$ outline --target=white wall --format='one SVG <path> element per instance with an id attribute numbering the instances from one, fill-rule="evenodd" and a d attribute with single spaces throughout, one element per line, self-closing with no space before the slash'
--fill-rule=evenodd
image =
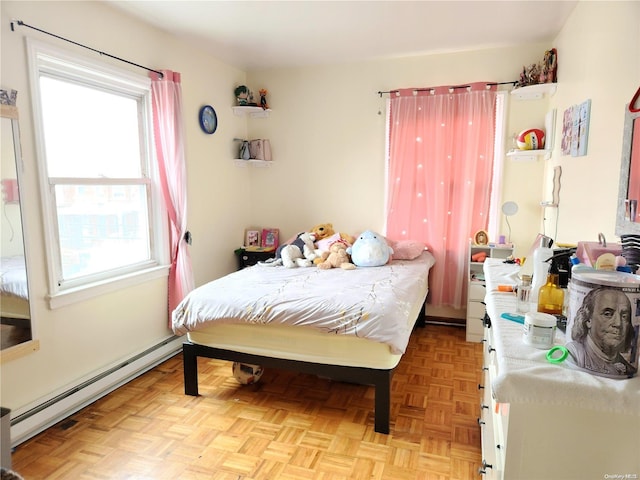
<path id="1" fill-rule="evenodd" d="M 191 249 L 197 285 L 235 269 L 233 249 L 242 243 L 242 232 L 249 219 L 249 171 L 235 168 L 230 160 L 233 150 L 232 137 L 246 135 L 246 122 L 232 114 L 233 86 L 245 82 L 245 73 L 221 63 L 199 51 L 122 14 L 101 2 L 20 2 L 2 1 L 1 6 L 1 85 L 18 90 L 21 138 L 25 167 L 24 204 L 27 250 L 29 259 L 35 335 L 40 341 L 40 351 L 2 364 L 0 403 L 18 413 L 28 406 L 65 389 L 160 342 L 171 334 L 167 326 L 167 288 L 165 278 L 50 311 L 46 299 L 48 291 L 41 207 L 36 169 L 37 168 L 25 43 L 26 35 L 95 58 L 99 55 L 22 27 L 10 31 L 10 20 L 15 19 L 109 53 L 155 69 L 168 68 L 182 73 L 188 178 L 189 226 L 195 239 Z M 215 135 L 206 135 L 200 131 L 197 115 L 202 104 L 212 104 L 217 110 L 221 125 Z M 145 74 L 143 70 L 131 67 L 132 71 Z M 127 65 L 113 60 L 120 68 Z"/>
<path id="2" fill-rule="evenodd" d="M 546 49 L 556 46 L 559 55 L 558 92 L 552 97 L 534 101 L 509 101 L 507 136 L 531 127 L 543 127 L 545 114 L 554 107 L 557 111 L 554 152 L 551 160 L 529 163 L 506 161 L 502 201 L 513 200 L 519 204 L 519 213 L 510 219 L 517 256 L 525 256 L 537 232 L 543 232 L 562 243 L 596 239 L 599 231 L 611 240 L 616 240 L 614 233 L 624 108 L 640 82 L 640 2 L 580 2 L 555 42 L 546 44 L 416 57 L 368 63 L 268 70 L 249 72 L 247 80 L 251 89 L 267 88 L 274 113 L 268 120 L 256 120 L 248 127 L 251 137 L 270 137 L 276 162 L 271 169 L 252 171 L 252 223 L 280 226 L 288 235 L 319 222 L 332 221 L 337 229 L 357 232 L 366 228 L 382 230 L 384 225 L 384 101 L 375 92 L 397 88 L 451 85 L 474 81 L 505 81 L 517 79 L 522 67 L 541 60 Z M 592 98 L 588 156 L 576 158 L 559 156 L 563 109 Z M 556 227 L 556 211 L 547 208 L 547 221 L 543 222 L 542 201 L 550 200 L 550 184 L 555 164 L 563 167 L 560 214 Z M 263 198 L 271 198 L 288 207 L 286 218 L 268 202 Z M 509 137 L 504 150 L 512 148 Z M 503 220 L 501 232 L 507 233 Z"/>
<path id="3" fill-rule="evenodd" d="M 256 71 L 248 74 L 249 87 L 256 90 L 263 87 L 269 89 L 269 102 L 274 112 L 270 118 L 252 121 L 249 130 L 252 137 L 270 137 L 275 161 L 272 168 L 255 170 L 252 175 L 252 222 L 256 224 L 271 224 L 284 229 L 287 235 L 322 222 L 332 222 L 338 230 L 356 233 L 365 229 L 384 230 L 384 173 L 385 95 L 382 99 L 376 92 L 399 88 L 453 85 L 476 81 L 516 81 L 523 65 L 540 60 L 549 45 L 528 45 L 517 47 L 425 56 L 356 64 Z M 512 195 L 507 199 L 525 203 L 530 190 L 540 195 L 543 173 L 542 163 L 523 166 L 530 183 L 524 188 L 518 188 L 517 199 Z M 273 198 L 288 207 L 286 217 L 260 198 Z M 510 126 L 509 131 L 519 127 L 518 106 L 515 117 L 516 126 Z M 538 106 L 540 112 L 543 121 L 545 108 Z"/>
<path id="4" fill-rule="evenodd" d="M 551 170 L 557 165 L 563 167 L 558 226 L 558 239 L 569 243 L 584 240 L 597 241 L 598 232 L 603 232 L 609 241 L 620 241 L 615 235 L 615 227 L 625 106 L 640 85 L 640 2 L 579 2 L 555 43 L 559 52 L 559 79 L 558 92 L 551 100 L 551 104 L 558 112 L 557 133 L 559 137 L 564 109 L 591 98 L 591 114 L 587 155 L 581 157 L 561 156 L 558 141 L 551 161 L 547 165 L 547 180 L 552 176 Z"/>

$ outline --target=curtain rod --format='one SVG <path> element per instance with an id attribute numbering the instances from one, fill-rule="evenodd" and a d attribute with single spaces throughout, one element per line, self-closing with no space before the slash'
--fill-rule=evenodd
<path id="1" fill-rule="evenodd" d="M 496 82 L 486 83 L 487 88 L 491 86 L 504 85 L 510 84 L 515 86 L 519 82 L 515 81 L 510 81 L 506 82 Z M 378 91 L 377 93 L 381 98 L 383 94 L 390 94 L 400 92 L 399 88 L 394 90 L 386 91 Z M 453 86 L 447 87 L 450 89 L 458 89 L 469 88 L 471 85 L 459 85 L 457 86 Z M 414 92 L 426 91 L 430 91 L 435 89 L 435 87 L 431 87 L 427 88 L 421 88 L 413 89 Z"/>
<path id="2" fill-rule="evenodd" d="M 147 71 L 157 73 L 162 78 L 164 77 L 163 73 L 157 70 L 152 69 L 116 56 L 107 53 L 82 44 L 68 39 L 27 24 L 20 20 L 11 20 L 11 31 L 15 31 L 14 27 L 14 23 L 20 26 L 26 27 L 56 38 L 73 44 L 79 46 L 97 53 L 131 65 L 147 70 Z"/>

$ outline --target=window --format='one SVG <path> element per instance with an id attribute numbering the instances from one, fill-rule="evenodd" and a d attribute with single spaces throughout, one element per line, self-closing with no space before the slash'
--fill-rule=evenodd
<path id="1" fill-rule="evenodd" d="M 44 218 L 47 243 L 51 298 L 119 281 L 148 273 L 166 263 L 167 241 L 161 202 L 156 192 L 152 139 L 150 82 L 147 77 L 89 61 L 40 43 L 29 41 L 31 80 L 39 164 L 45 214 Z"/>

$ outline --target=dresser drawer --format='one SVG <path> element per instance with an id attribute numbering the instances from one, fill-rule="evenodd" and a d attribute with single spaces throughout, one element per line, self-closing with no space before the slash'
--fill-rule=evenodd
<path id="1" fill-rule="evenodd" d="M 486 293 L 486 288 L 484 282 L 472 281 L 474 282 L 469 282 L 468 287 L 468 301 L 484 301 Z"/>
<path id="2" fill-rule="evenodd" d="M 478 301 L 469 301 L 467 304 L 467 318 L 477 318 L 481 319 L 484 317 L 486 309 L 484 304 Z"/>

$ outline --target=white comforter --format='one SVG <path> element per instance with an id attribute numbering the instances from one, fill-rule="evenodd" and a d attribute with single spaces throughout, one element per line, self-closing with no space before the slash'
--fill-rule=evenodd
<path id="1" fill-rule="evenodd" d="M 13 256 L 9 257 L 2 257 L 0 260 L 0 292 L 4 294 L 9 294 L 17 296 L 21 298 L 28 298 L 28 293 L 25 260 L 25 256 Z"/>
<path id="2" fill-rule="evenodd" d="M 173 312 L 173 329 L 176 334 L 186 334 L 212 322 L 235 323 L 257 323 L 314 327 L 329 334 L 353 335 L 388 344 L 393 353 L 404 353 L 415 321 L 416 309 L 424 302 L 428 288 L 428 273 L 435 260 L 429 252 L 425 252 L 415 260 L 395 260 L 382 267 L 358 268 L 350 271 L 339 269 L 322 270 L 315 267 L 299 268 L 270 267 L 258 265 L 233 273 L 204 285 L 191 292 Z"/>

